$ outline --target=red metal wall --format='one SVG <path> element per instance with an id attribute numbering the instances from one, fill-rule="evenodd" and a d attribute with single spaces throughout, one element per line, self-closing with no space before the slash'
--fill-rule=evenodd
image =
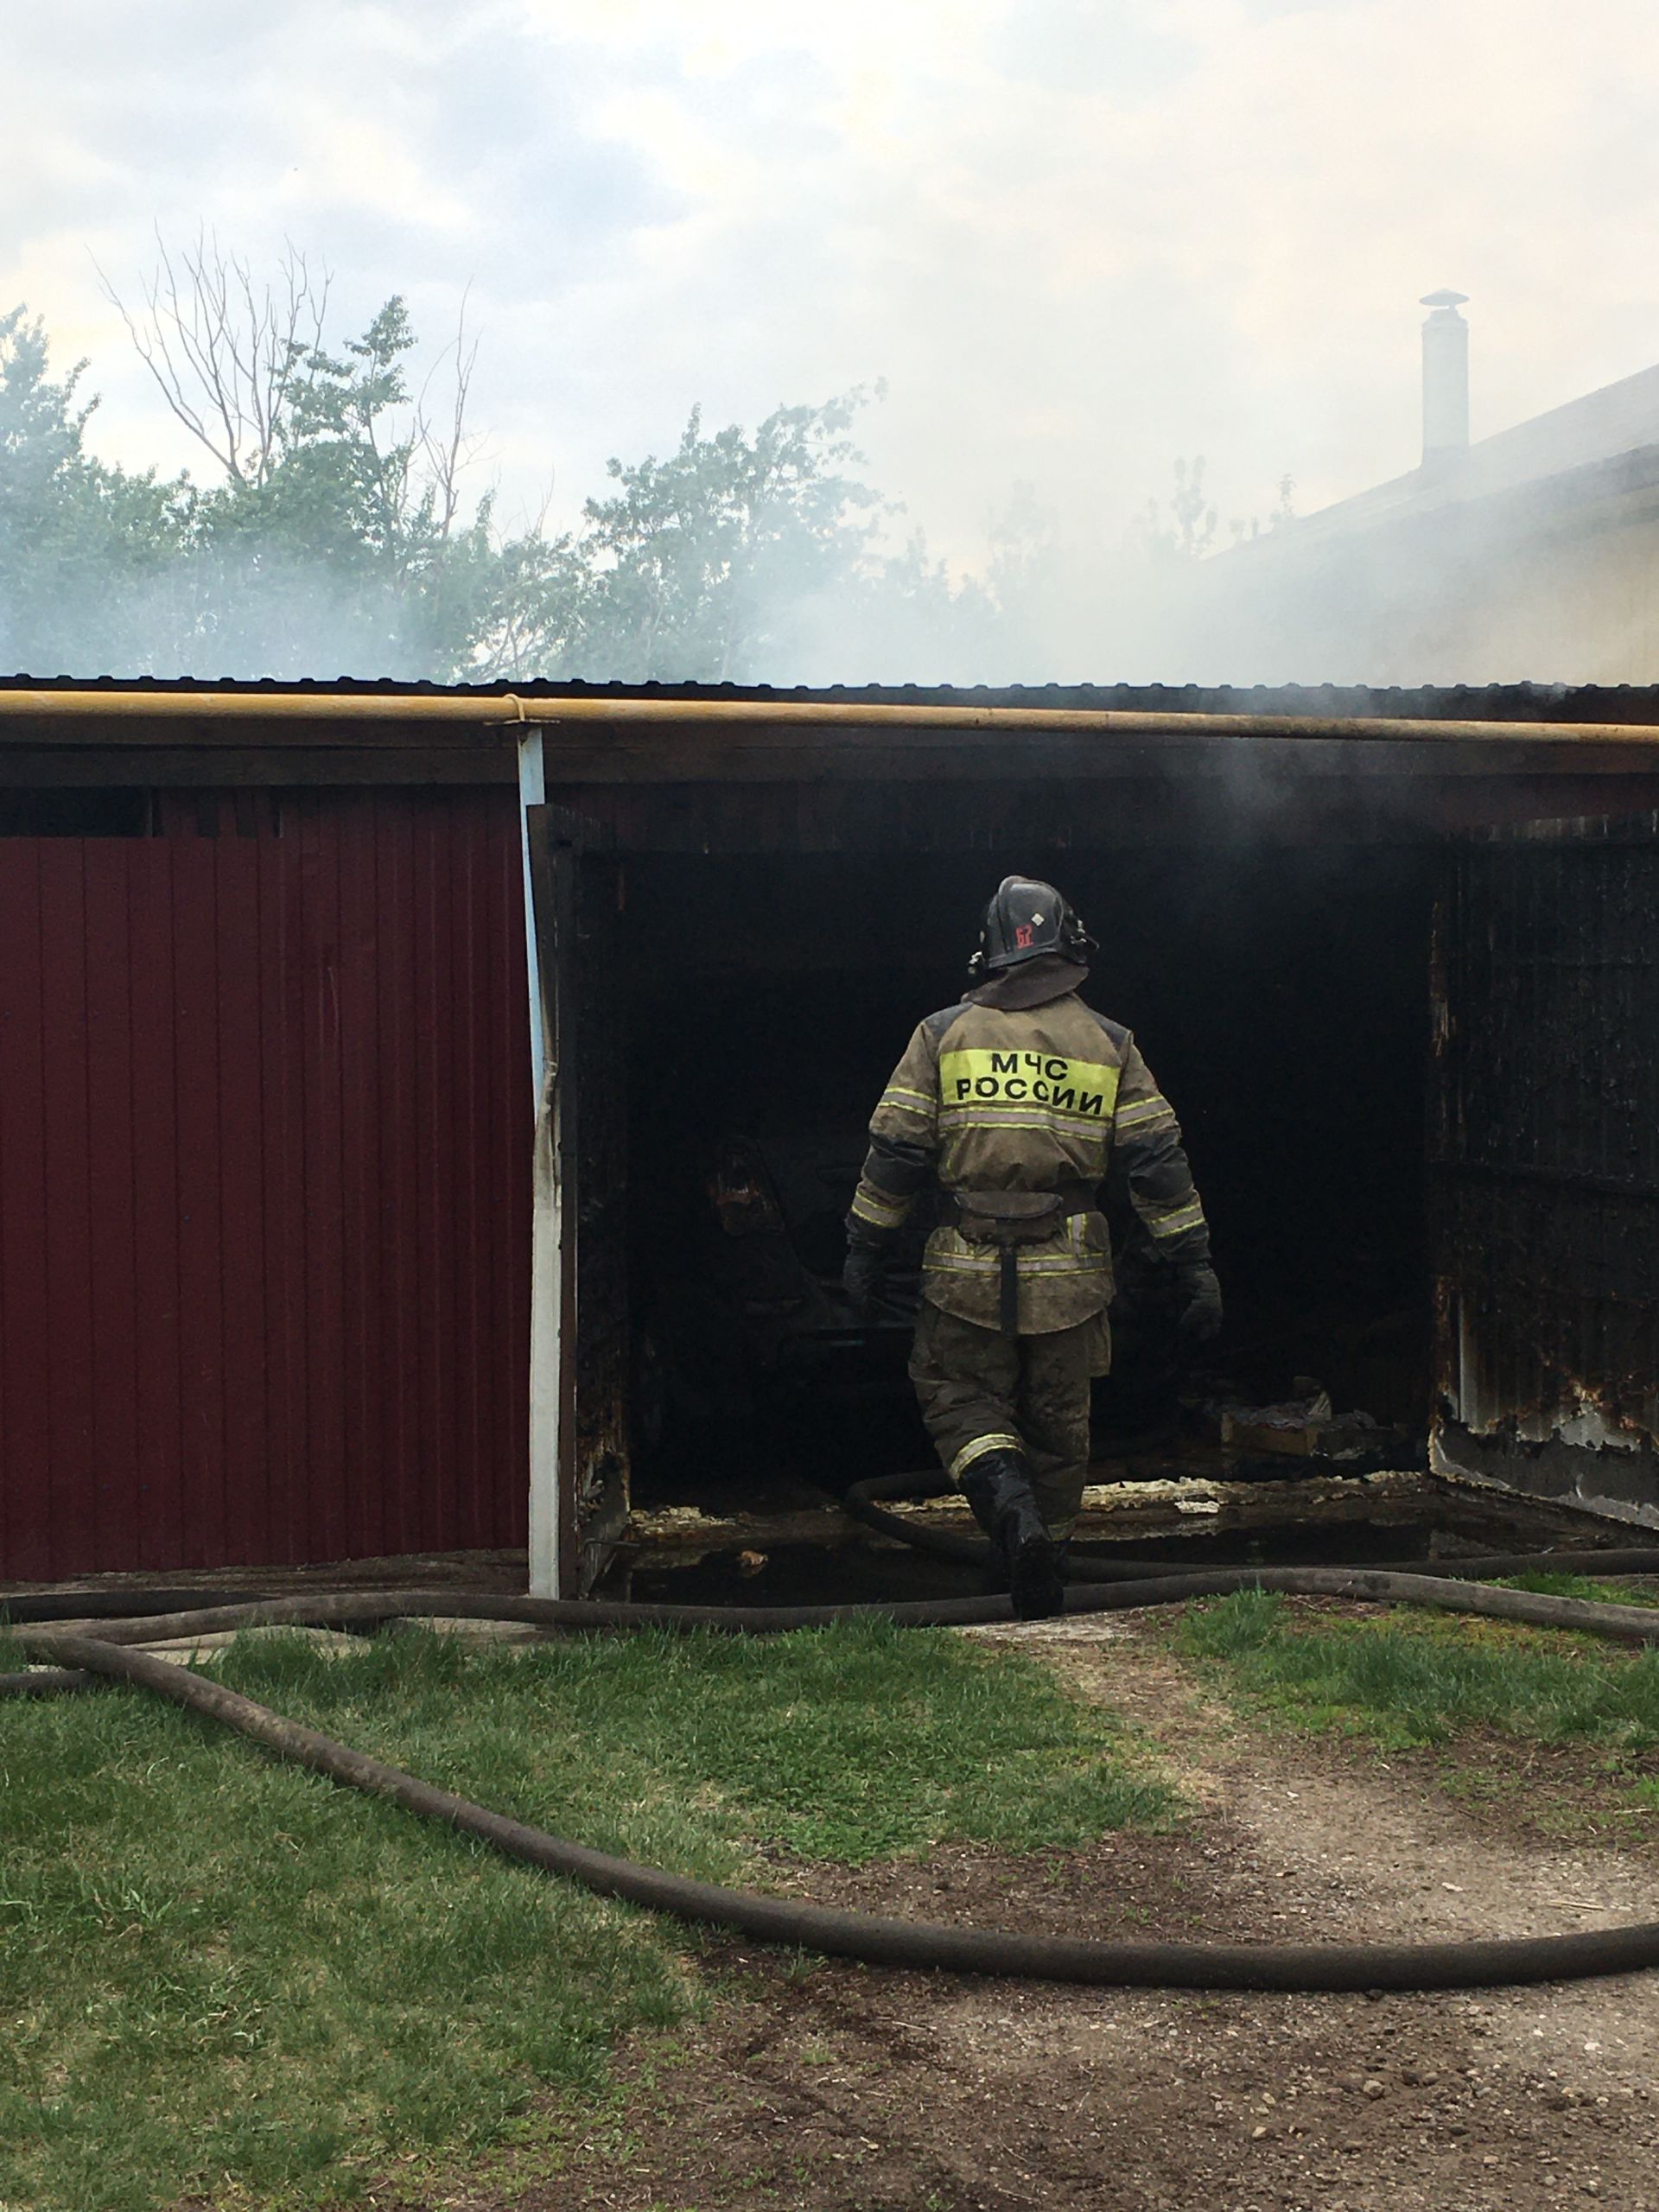
<path id="1" fill-rule="evenodd" d="M 292 1562 L 524 1541 L 530 1137 L 521 862 L 512 794 L 463 791 L 177 796 L 153 838 L 0 839 L 0 1581 L 102 1570 Z"/>

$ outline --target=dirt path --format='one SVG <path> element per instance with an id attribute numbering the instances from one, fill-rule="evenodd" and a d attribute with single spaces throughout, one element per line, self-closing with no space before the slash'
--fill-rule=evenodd
<path id="1" fill-rule="evenodd" d="M 639 2082 L 624 2121 L 587 2140 L 573 2132 L 556 2177 L 432 2197 L 432 2204 L 542 2212 L 703 2212 L 771 2205 L 849 2212 L 1021 2212 L 1038 2207 L 1141 2212 L 1491 2212 L 1593 2202 L 1636 2212 L 1659 2206 L 1659 1976 L 1468 1997 L 1304 1998 L 1077 1991 L 821 1967 L 796 1978 L 776 1959 L 733 1949 L 710 1955 L 733 1982 L 682 2062 L 656 2070 L 644 2049 L 626 2062 Z M 1406 1777 L 1325 1738 L 1265 1736 L 1209 1700 L 1154 1636 L 1121 1620 L 978 1634 L 1015 1637 L 1156 1737 L 1201 1814 L 1173 1835 L 1116 1839 L 1087 1852 L 1020 1859 L 963 1848 L 921 1866 L 779 1871 L 780 1880 L 829 1900 L 933 1918 L 1079 1931 L 1306 1938 L 1537 1932 L 1659 1916 L 1659 1865 L 1612 1850 L 1564 1851 L 1503 1836 Z"/>

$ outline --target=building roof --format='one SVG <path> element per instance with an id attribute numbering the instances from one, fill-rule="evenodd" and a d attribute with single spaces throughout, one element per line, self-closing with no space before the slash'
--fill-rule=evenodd
<path id="1" fill-rule="evenodd" d="M 273 723 L 339 702 L 385 702 L 388 719 L 397 720 L 397 702 L 410 702 L 412 721 L 421 714 L 421 702 L 475 702 L 468 718 L 500 729 L 537 704 L 574 701 L 632 705 L 636 719 L 652 702 L 702 704 L 715 715 L 723 703 L 850 708 L 1083 712 L 1132 715 L 1219 715 L 1356 720 L 1380 717 L 1426 721 L 1490 720 L 1521 723 L 1659 723 L 1659 684 L 1573 685 L 1532 683 L 1439 685 L 1061 683 L 964 686 L 911 683 L 822 686 L 536 679 L 454 684 L 392 677 L 274 679 L 0 675 L 0 745 L 18 735 L 9 725 L 32 720 L 35 699 L 85 704 L 58 741 L 71 742 L 71 729 L 98 729 L 104 702 L 112 721 L 128 701 L 148 702 L 160 721 L 168 699 L 248 702 L 249 718 Z M 293 743 L 292 736 L 272 734 L 273 743 Z"/>
<path id="2" fill-rule="evenodd" d="M 644 853 L 880 852 L 1007 849 L 1237 836 L 1251 824 L 1274 836 L 1393 837 L 1544 816 L 1651 813 L 1659 797 L 1659 687 L 1586 689 L 1531 685 L 1429 690 L 1122 686 L 800 688 L 527 683 L 516 688 L 352 682 L 226 683 L 29 681 L 0 688 L 0 791 L 448 787 L 487 785 L 542 798 L 573 838 Z"/>
<path id="3" fill-rule="evenodd" d="M 1445 515 L 1475 502 L 1551 489 L 1551 505 L 1573 506 L 1624 492 L 1659 489 L 1659 371 L 1656 365 L 1471 444 L 1465 452 L 1415 469 L 1247 542 L 1238 551 L 1273 546 L 1301 547 L 1323 538 Z"/>

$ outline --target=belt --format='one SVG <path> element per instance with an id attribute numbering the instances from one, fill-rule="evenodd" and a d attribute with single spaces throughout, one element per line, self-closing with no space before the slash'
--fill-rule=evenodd
<path id="1" fill-rule="evenodd" d="M 948 1193 L 944 1225 L 953 1228 L 969 1243 L 994 1244 L 999 1250 L 999 1331 L 1007 1337 L 1018 1335 L 1019 1306 L 1018 1250 L 1021 1245 L 1045 1242 L 1058 1232 L 1066 1220 L 1096 1210 L 1098 1185 L 1096 1180 L 1068 1179 L 1050 1192 L 954 1192 Z"/>

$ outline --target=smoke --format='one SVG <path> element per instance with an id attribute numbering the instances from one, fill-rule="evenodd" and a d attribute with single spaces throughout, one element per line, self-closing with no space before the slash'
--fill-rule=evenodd
<path id="1" fill-rule="evenodd" d="M 1659 675 L 1659 370 L 1312 516 L 1294 517 L 1285 493 L 1267 524 L 1224 525 L 1203 461 L 1174 460 L 1166 497 L 1078 528 L 1022 486 L 986 522 L 976 564 L 950 563 L 868 477 L 855 404 L 785 411 L 754 434 L 692 424 L 671 461 L 618 467 L 621 492 L 574 532 L 502 537 L 477 518 L 411 564 L 340 530 L 338 512 L 251 514 L 204 529 L 205 497 L 188 482 L 122 476 L 86 457 L 72 384 L 52 385 L 38 350 L 20 395 L 16 345 L 9 365 L 0 346 L 0 665 L 41 674 L 698 680 L 789 684 L 1090 683 L 1384 686 L 1643 683 Z M 45 394 L 52 435 L 43 440 L 29 405 Z"/>
<path id="2" fill-rule="evenodd" d="M 1584 404 L 1608 416 L 1611 449 L 1599 459 L 1493 488 L 1493 457 L 1478 446 L 1427 476 L 1421 472 L 1202 564 L 1170 613 L 1166 648 L 1193 682 L 1451 686 L 1529 682 L 1568 684 L 1648 683 L 1659 679 L 1659 507 L 1649 487 L 1659 483 L 1659 375 L 1656 375 L 1650 440 L 1628 449 L 1614 391 Z M 1510 435 L 1547 448 L 1548 417 Z"/>
<path id="3" fill-rule="evenodd" d="M 1501 683 L 1638 685 L 1659 681 L 1659 369 L 1643 372 L 1302 518 L 1291 512 L 1287 481 L 1267 524 L 1236 524 L 1219 550 L 1217 509 L 1202 505 L 1203 464 L 1175 463 L 1172 492 L 1111 542 L 1070 537 L 1032 509 L 982 575 L 912 597 L 873 595 L 861 614 L 825 628 L 802 658 L 804 680 L 836 680 L 852 654 L 858 672 L 872 677 L 983 683 L 1097 681 L 1217 686 L 1474 687 Z"/>
<path id="4" fill-rule="evenodd" d="M 73 596 L 59 588 L 48 607 L 0 588 L 0 670 L 41 676 L 188 677 L 232 679 L 399 676 L 413 678 L 445 674 L 422 634 L 419 609 L 395 588 L 344 579 L 327 563 L 256 544 L 232 551 L 201 551 L 134 568 L 96 551 L 78 564 Z"/>
<path id="5" fill-rule="evenodd" d="M 973 685 L 1181 681 L 1176 617 L 1195 585 L 1198 562 L 1140 516 L 1121 524 L 1116 537 L 1070 536 L 1025 493 L 989 531 L 992 555 L 979 569 L 956 572 L 929 556 L 925 537 L 813 601 L 777 610 L 754 679 L 769 682 L 918 683 Z"/>

